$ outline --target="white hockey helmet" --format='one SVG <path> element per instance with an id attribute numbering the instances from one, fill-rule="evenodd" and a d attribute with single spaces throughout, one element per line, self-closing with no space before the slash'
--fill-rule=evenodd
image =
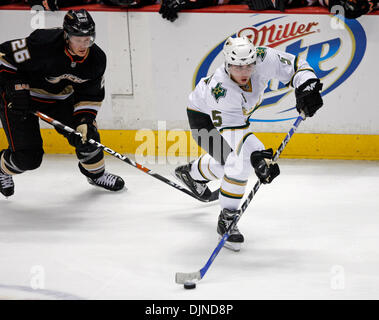
<path id="1" fill-rule="evenodd" d="M 226 66 L 231 65 L 240 65 L 240 66 L 252 64 L 256 62 L 256 49 L 254 45 L 248 37 L 243 36 L 241 37 L 237 37 L 235 38 L 229 37 L 226 41 L 223 48 L 223 53 L 225 58 Z"/>

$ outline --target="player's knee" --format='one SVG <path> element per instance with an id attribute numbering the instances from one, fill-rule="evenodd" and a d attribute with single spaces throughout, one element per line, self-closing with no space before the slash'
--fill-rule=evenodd
<path id="1" fill-rule="evenodd" d="M 41 149 L 23 150 L 14 152 L 12 158 L 14 162 L 17 167 L 18 168 L 23 171 L 36 169 L 41 165 L 43 157 L 44 152 L 42 148 Z"/>

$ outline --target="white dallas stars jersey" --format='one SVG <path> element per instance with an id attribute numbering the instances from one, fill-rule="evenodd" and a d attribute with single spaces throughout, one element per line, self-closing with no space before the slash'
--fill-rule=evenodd
<path id="1" fill-rule="evenodd" d="M 317 78 L 313 70 L 306 61 L 298 60 L 296 56 L 267 47 L 257 47 L 257 62 L 250 80 L 246 86 L 241 87 L 229 77 L 225 70 L 224 64 L 219 67 L 213 75 L 201 79 L 194 90 L 189 97 L 189 104 L 188 109 L 208 114 L 211 118 L 216 128 L 220 131 L 227 128 L 247 128 L 249 125 L 249 118 L 254 111 L 258 108 L 262 101 L 263 93 L 270 79 L 276 79 L 285 84 L 289 84 L 296 88 L 309 79 L 313 78 Z"/>

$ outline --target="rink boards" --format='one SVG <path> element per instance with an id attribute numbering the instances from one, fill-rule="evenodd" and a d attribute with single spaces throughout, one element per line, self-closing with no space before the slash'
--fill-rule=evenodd
<path id="1" fill-rule="evenodd" d="M 199 150 L 193 144 L 189 136 L 185 110 L 189 93 L 201 78 L 212 73 L 222 61 L 222 44 L 228 36 L 245 35 L 251 37 L 257 46 L 268 46 L 298 55 L 309 62 L 324 83 L 323 96 L 325 105 L 315 117 L 306 121 L 283 153 L 283 157 L 298 158 L 360 159 L 379 159 L 379 129 L 376 92 L 376 75 L 378 71 L 376 55 L 379 50 L 379 44 L 376 38 L 375 24 L 379 15 L 364 16 L 356 20 L 333 18 L 326 14 L 286 14 L 282 15 L 269 13 L 259 14 L 242 11 L 238 12 L 202 12 L 180 13 L 178 20 L 173 23 L 163 20 L 157 12 L 141 11 L 126 12 L 106 11 L 92 11 L 97 27 L 97 42 L 108 55 L 108 63 L 106 77 L 106 97 L 98 118 L 99 126 L 102 130 L 103 143 L 120 152 L 150 155 L 195 155 Z M 273 80 L 266 90 L 261 108 L 252 114 L 253 130 L 267 147 L 277 147 L 291 125 L 296 114 L 293 89 Z M 39 14 L 21 10 L 0 10 L 0 28 L 10 32 L 0 34 L 0 42 L 28 34 L 36 27 L 52 27 L 60 25 L 65 12 Z M 73 149 L 51 129 L 42 124 L 45 151 L 49 153 L 73 153 Z M 0 136 L 0 147 L 7 147 L 2 130 Z"/>

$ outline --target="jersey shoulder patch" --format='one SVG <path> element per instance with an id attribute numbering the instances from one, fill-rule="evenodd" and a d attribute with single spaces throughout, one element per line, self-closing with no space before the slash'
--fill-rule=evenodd
<path id="1" fill-rule="evenodd" d="M 262 62 L 264 60 L 267 54 L 267 48 L 265 47 L 257 47 L 256 50 L 257 58 L 260 58 Z"/>
<path id="2" fill-rule="evenodd" d="M 224 98 L 226 97 L 227 89 L 223 87 L 221 82 L 218 82 L 215 87 L 211 88 L 211 92 L 212 96 L 216 99 L 217 104 L 220 98 Z"/>

